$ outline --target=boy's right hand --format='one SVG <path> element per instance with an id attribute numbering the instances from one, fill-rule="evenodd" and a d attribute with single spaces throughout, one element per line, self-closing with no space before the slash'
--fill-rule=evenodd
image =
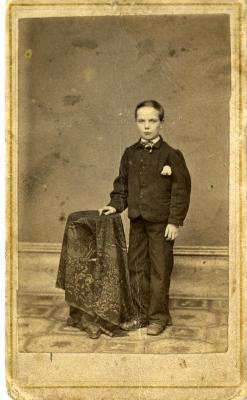
<path id="1" fill-rule="evenodd" d="M 105 206 L 102 208 L 98 209 L 99 215 L 105 214 L 103 215 L 109 215 L 117 212 L 117 210 L 113 207 L 109 206 Z"/>

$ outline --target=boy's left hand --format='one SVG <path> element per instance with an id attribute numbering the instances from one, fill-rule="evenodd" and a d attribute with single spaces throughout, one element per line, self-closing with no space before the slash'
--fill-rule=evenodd
<path id="1" fill-rule="evenodd" d="M 178 235 L 179 227 L 175 225 L 171 224 L 168 224 L 166 227 L 165 234 L 166 235 L 164 235 L 167 240 L 175 240 Z"/>

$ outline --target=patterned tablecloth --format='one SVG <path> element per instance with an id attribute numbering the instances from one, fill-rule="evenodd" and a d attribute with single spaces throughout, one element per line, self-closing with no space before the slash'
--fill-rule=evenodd
<path id="1" fill-rule="evenodd" d="M 133 314 L 133 304 L 131 298 L 127 260 L 127 251 L 125 237 L 120 214 L 105 215 L 99 216 L 98 211 L 80 211 L 70 214 L 66 224 L 57 278 L 56 287 L 65 289 L 65 300 L 70 306 L 70 316 L 68 320 L 68 324 L 84 330 L 93 338 L 99 337 L 102 332 L 112 336 L 117 327 L 124 321 L 129 320 Z"/>

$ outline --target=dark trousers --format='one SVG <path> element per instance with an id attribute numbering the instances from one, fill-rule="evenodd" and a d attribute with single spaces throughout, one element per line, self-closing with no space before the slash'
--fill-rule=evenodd
<path id="1" fill-rule="evenodd" d="M 141 216 L 130 221 L 130 228 L 128 262 L 130 274 L 130 282 L 134 304 L 137 311 L 136 318 L 151 322 L 166 323 L 169 317 L 169 307 L 168 309 L 169 295 L 170 277 L 173 267 L 173 249 L 174 241 L 167 241 L 164 237 L 166 223 L 155 223 L 146 221 Z"/>

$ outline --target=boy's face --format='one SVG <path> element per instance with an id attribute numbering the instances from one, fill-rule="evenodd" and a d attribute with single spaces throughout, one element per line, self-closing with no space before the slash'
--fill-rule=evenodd
<path id="1" fill-rule="evenodd" d="M 141 138 L 148 140 L 151 140 L 155 138 L 159 135 L 160 128 L 162 124 L 162 123 L 159 118 L 159 112 L 155 108 L 146 106 L 139 109 L 138 108 L 136 121 L 140 134 Z"/>

